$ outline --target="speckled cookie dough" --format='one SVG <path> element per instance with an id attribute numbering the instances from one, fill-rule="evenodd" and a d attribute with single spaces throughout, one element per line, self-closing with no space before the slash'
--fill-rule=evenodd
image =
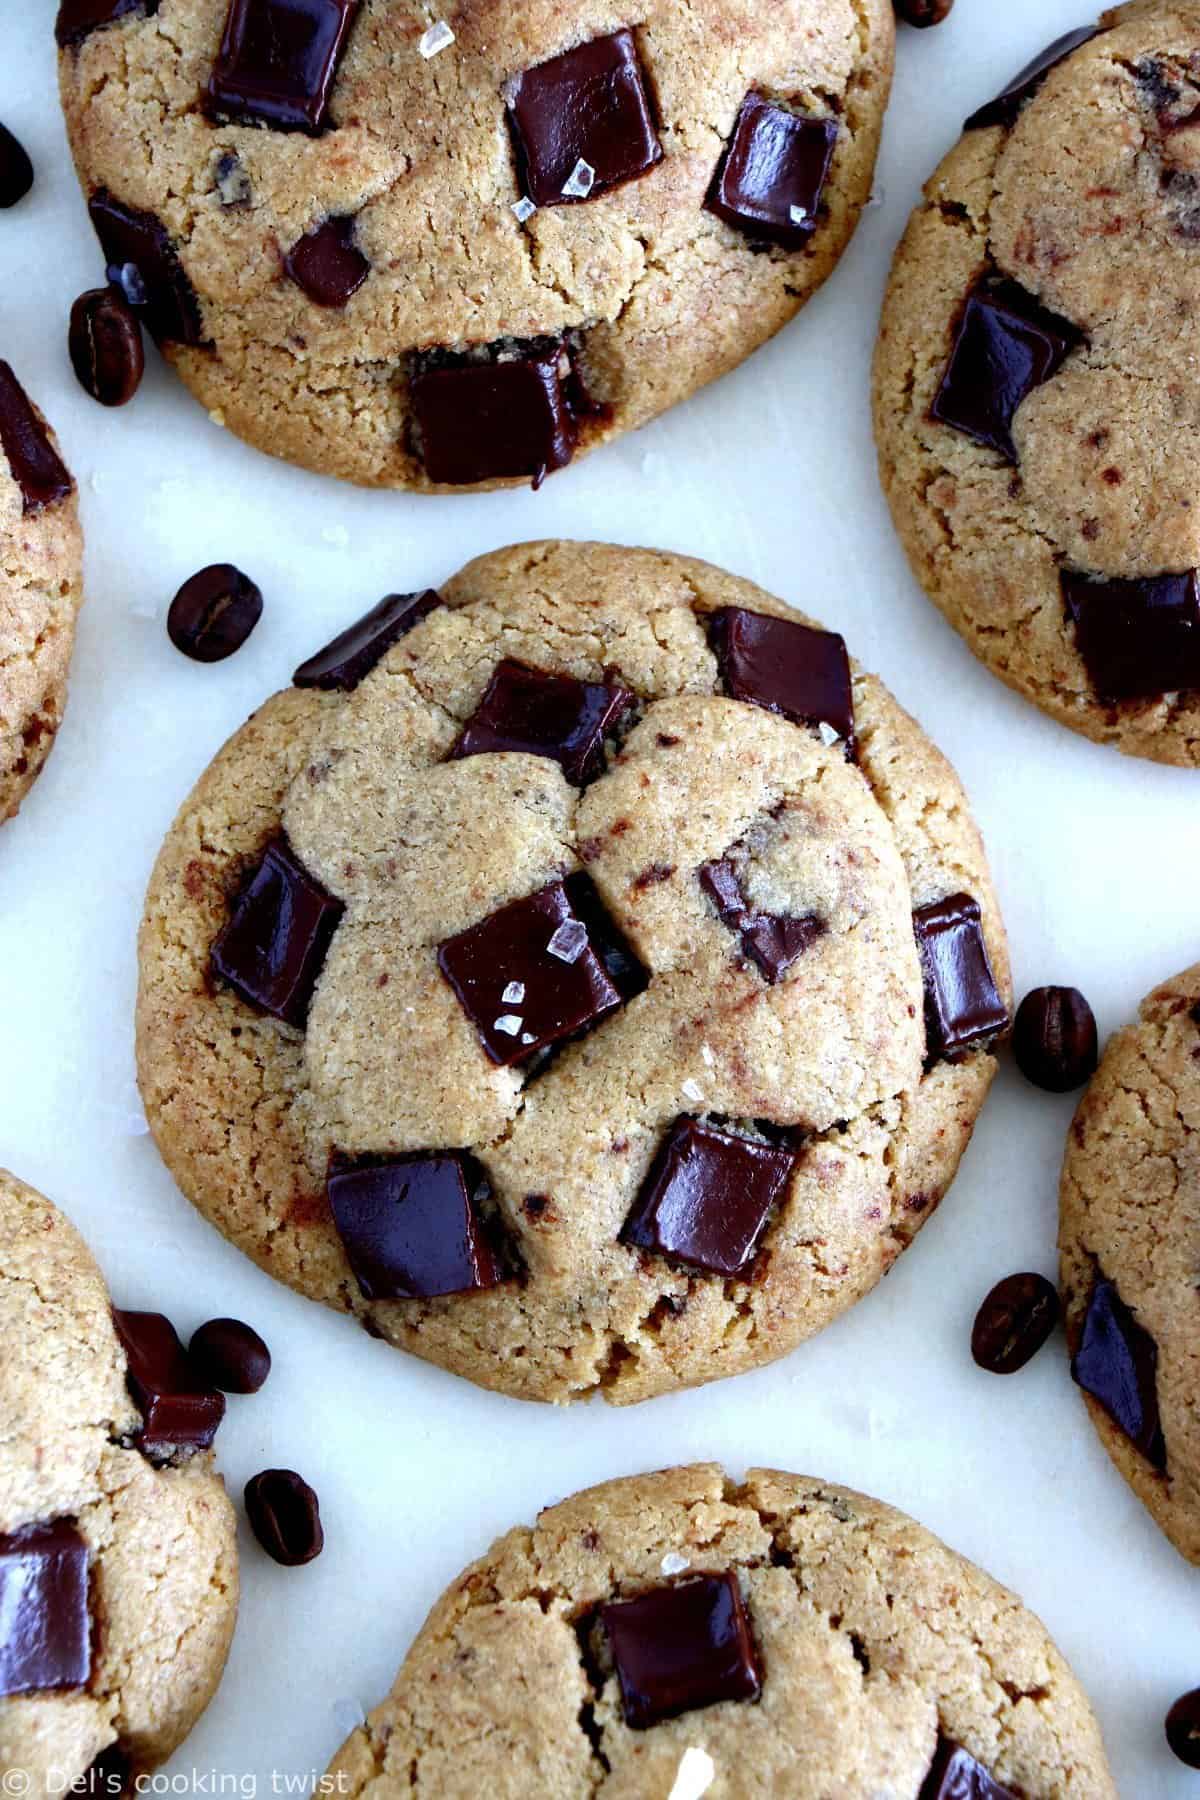
<path id="1" fill-rule="evenodd" d="M 1115 1795 L 1096 1721 L 1078 1684 L 1039 1621 L 1013 1595 L 904 1515 L 866 1496 L 803 1477 L 753 1469 L 739 1485 L 711 1464 L 603 1483 L 554 1506 L 501 1539 L 441 1597 L 412 1647 L 387 1698 L 349 1738 L 328 1771 L 364 1800 L 430 1792 L 451 1800 L 487 1793 L 501 1800 L 611 1796 L 732 1800 L 767 1794 L 790 1800 L 935 1800 L 970 1794 L 981 1800 L 1106 1800 Z M 954 1757 L 956 1781 L 938 1779 Z"/>
<path id="2" fill-rule="evenodd" d="M 264 62 L 266 26 L 238 0 L 61 0 L 58 26 L 63 104 L 74 156 L 106 258 L 183 379 L 216 419 L 266 452 L 363 484 L 432 490 L 536 481 L 584 451 L 642 424 L 739 363 L 787 322 L 833 269 L 867 200 L 891 74 L 894 26 L 889 0 L 645 1 L 631 13 L 604 0 L 449 0 L 439 14 L 416 0 L 321 0 L 307 57 Z"/>
<path id="3" fill-rule="evenodd" d="M 127 1360 L 101 1274 L 78 1233 L 49 1200 L 0 1170 L 0 1623 L 0 1770 L 32 1796 L 62 1794 L 102 1756 L 107 1781 L 152 1770 L 185 1738 L 217 1687 L 232 1636 L 238 1591 L 234 1517 L 208 1449 L 188 1455 L 158 1439 L 151 1454 L 152 1426 L 127 1389 Z"/>
<path id="4" fill-rule="evenodd" d="M 1111 1459 L 1177 1549 L 1190 1561 L 1200 1564 L 1200 1353 L 1194 1328 L 1196 1297 L 1195 1247 L 1200 1229 L 1200 964 L 1158 987 L 1141 1005 L 1137 1022 L 1115 1033 L 1075 1115 L 1062 1171 L 1060 1225 L 1061 1274 L 1068 1336 L 1094 1425 Z"/>
<path id="5" fill-rule="evenodd" d="M 954 1173 L 995 1070 L 989 1042 L 1005 1027 L 1010 997 L 1006 944 L 979 836 L 953 771 L 876 679 L 850 667 L 843 644 L 748 583 L 675 555 L 551 541 L 477 560 L 436 593 L 384 604 L 369 654 L 349 646 L 314 659 L 300 686 L 272 698 L 223 749 L 177 816 L 151 880 L 140 941 L 138 1073 L 151 1131 L 183 1192 L 262 1267 L 309 1296 L 355 1313 L 373 1334 L 488 1386 L 529 1399 L 564 1401 L 596 1392 L 623 1403 L 752 1367 L 787 1352 L 871 1289 L 936 1206 Z M 769 710 L 762 681 L 803 714 Z M 562 744 L 530 746 L 549 719 Z"/>
<path id="6" fill-rule="evenodd" d="M 1200 371 L 1193 352 L 1200 288 L 1196 241 L 1200 226 L 1200 5 L 1137 0 L 1051 47 L 1038 68 L 968 120 L 964 135 L 930 179 L 898 249 L 883 309 L 873 379 L 881 479 L 917 579 L 986 666 L 1058 721 L 1129 753 L 1190 767 L 1200 762 L 1200 512 L 1193 473 L 1200 425 Z"/>

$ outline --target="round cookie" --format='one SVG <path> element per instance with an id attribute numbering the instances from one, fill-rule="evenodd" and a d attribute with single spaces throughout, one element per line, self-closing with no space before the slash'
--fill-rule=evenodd
<path id="1" fill-rule="evenodd" d="M 238 1589 L 234 1516 L 209 1450 L 182 1442 L 203 1439 L 223 1409 L 220 1395 L 188 1394 L 186 1423 L 173 1410 L 171 1389 L 146 1348 L 178 1343 L 155 1315 L 113 1313 L 101 1273 L 76 1230 L 48 1200 L 7 1173 L 0 1172 L 0 1570 L 0 1765 L 15 1792 L 63 1793 L 96 1763 L 98 1783 L 132 1778 L 160 1764 L 186 1736 L 216 1690 L 232 1637 Z M 159 1374 L 158 1388 L 126 1386 Z"/>
<path id="2" fill-rule="evenodd" d="M 754 1469 L 737 1485 L 712 1464 L 606 1482 L 552 1507 L 495 1543 L 439 1600 L 411 1648 L 388 1697 L 349 1738 L 328 1770 L 343 1793 L 385 1800 L 426 1790 L 442 1796 L 587 1796 L 601 1789 L 632 1797 L 729 1800 L 767 1793 L 797 1800 L 943 1800 L 968 1793 L 977 1800 L 1096 1800 L 1115 1795 L 1099 1731 L 1085 1696 L 1040 1622 L 1013 1595 L 900 1512 L 865 1496 L 804 1477 Z"/>
<path id="3" fill-rule="evenodd" d="M 1010 991 L 1006 945 L 979 836 L 953 771 L 874 677 L 850 669 L 843 644 L 748 583 L 681 556 L 551 541 L 483 557 L 434 594 L 392 599 L 297 673 L 302 685 L 271 699 L 226 745 L 181 809 L 151 877 L 140 941 L 137 1065 L 148 1120 L 168 1166 L 191 1201 L 266 1270 L 309 1296 L 355 1313 L 370 1332 L 484 1385 L 529 1399 L 631 1401 L 761 1364 L 792 1349 L 874 1286 L 949 1186 L 995 1069 L 989 1042 L 1006 1024 Z"/>
<path id="4" fill-rule="evenodd" d="M 1200 7 L 1168 0 L 1137 0 L 1052 46 L 999 97 L 968 119 L 964 135 L 929 180 L 897 251 L 883 309 L 874 368 L 875 424 L 883 486 L 914 572 L 929 595 L 991 671 L 1070 728 L 1130 753 L 1190 767 L 1200 761 L 1200 506 L 1193 475 L 1200 418 L 1200 376 L 1191 354 L 1200 290 L 1196 256 L 1196 133 L 1186 129 L 1199 99 Z"/>
<path id="5" fill-rule="evenodd" d="M 766 9 L 748 0 L 647 0 L 631 13 L 598 0 L 474 0 L 436 13 L 412 0 L 321 0 L 307 57 L 264 65 L 264 39 L 279 0 L 99 0 L 62 0 L 58 21 L 63 105 L 75 159 L 104 252 L 174 366 L 215 418 L 262 450 L 362 484 L 437 491 L 534 479 L 651 418 L 739 363 L 788 321 L 835 266 L 868 196 L 891 72 L 894 28 L 889 0 L 785 0 Z"/>
<path id="6" fill-rule="evenodd" d="M 76 614 L 82 599 L 82 541 L 74 483 L 60 458 L 52 432 L 24 392 L 8 364 L 0 361 L 0 822 L 14 816 L 52 748 L 65 705 Z"/>
<path id="7" fill-rule="evenodd" d="M 1075 1377 L 1083 1388 L 1094 1425 L 1111 1459 L 1177 1549 L 1193 1563 L 1200 1563 L 1200 1355 L 1194 1338 L 1195 1247 L 1200 1226 L 1200 964 L 1158 987 L 1140 1006 L 1138 1022 L 1115 1033 L 1080 1103 L 1067 1143 L 1060 1189 L 1060 1255 L 1065 1317 Z"/>

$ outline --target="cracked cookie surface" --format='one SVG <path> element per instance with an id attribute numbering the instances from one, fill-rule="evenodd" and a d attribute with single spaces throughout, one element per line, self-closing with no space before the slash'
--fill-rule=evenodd
<path id="1" fill-rule="evenodd" d="M 488 1386 L 530 1399 L 567 1400 L 599 1390 L 621 1403 L 754 1366 L 788 1351 L 867 1292 L 916 1233 L 950 1183 L 995 1070 L 985 1039 L 927 1061 L 913 909 L 964 891 L 976 900 L 1001 1006 L 1010 998 L 1006 945 L 979 835 L 951 768 L 872 675 L 852 673 L 857 764 L 839 740 L 725 693 L 709 633 L 714 615 L 739 607 L 767 622 L 799 617 L 751 585 L 687 558 L 600 545 L 551 542 L 517 547 L 471 563 L 351 692 L 294 689 L 272 698 L 225 747 L 182 808 L 155 866 L 141 929 L 137 1064 L 148 1119 L 166 1163 L 191 1201 L 266 1270 L 309 1296 L 355 1313 L 372 1333 Z M 541 990 L 498 971 L 491 1005 L 474 1018 L 439 965 L 439 948 L 582 876 L 642 971 L 641 991 L 607 999 L 584 1033 L 531 1064 L 525 1043 Z M 506 1267 L 470 1265 L 461 1286 L 386 1298 L 335 1225 L 329 1201 L 347 1160 L 371 1176 L 348 1187 L 361 1208 L 389 1159 L 432 1185 L 466 1152 L 467 1186 L 483 1181 L 486 1214 L 466 1221 L 504 1240 Z M 315 980 L 305 1030 L 256 1009 L 210 970 L 210 957 L 265 849 L 280 842 L 343 911 Z M 733 1140 L 714 1146 L 719 1159 L 785 1146 L 786 1184 L 753 1220 L 750 1256 L 685 1245 L 682 1259 L 622 1239 L 669 1136 L 692 1121 Z M 446 759 L 505 658 L 581 683 L 619 682 L 634 698 L 593 780 L 573 788 L 552 756 L 511 752 Z M 747 931 L 809 922 L 771 980 L 700 879 L 713 860 L 741 886 Z"/>
<path id="2" fill-rule="evenodd" d="M 568 427 L 581 451 L 641 424 L 740 362 L 789 320 L 835 266 L 868 196 L 892 64 L 893 19 L 887 0 L 788 0 L 766 9 L 745 0 L 649 0 L 630 15 L 604 0 L 460 0 L 443 11 L 455 41 L 435 56 L 420 53 L 430 10 L 414 0 L 362 0 L 334 70 L 326 117 L 315 135 L 231 116 L 205 98 L 230 9 L 227 0 L 171 0 L 81 10 L 110 22 L 72 32 L 72 0 L 60 12 L 62 100 L 75 159 L 87 197 L 110 196 L 166 233 L 158 274 L 173 299 L 146 312 L 177 372 L 217 419 L 265 451 L 355 482 L 417 489 L 472 482 L 470 469 L 430 474 L 422 457 L 412 383 L 415 356 L 495 353 L 570 342 L 591 402 Z M 515 79 L 563 54 L 630 28 L 662 155 L 637 176 L 518 217 L 522 173 L 505 107 Z M 811 217 L 800 207 L 791 243 L 768 242 L 721 219 L 704 204 L 748 93 L 836 126 L 831 162 Z"/>
<path id="3" fill-rule="evenodd" d="M 1133 754 L 1193 767 L 1200 757 L 1200 609 L 1194 572 L 1200 563 L 1200 507 L 1193 475 L 1200 392 L 1192 348 L 1200 297 L 1196 229 L 1200 144 L 1200 6 L 1141 0 L 1103 15 L 1094 33 L 1005 108 L 987 109 L 932 175 L 898 248 L 883 309 L 874 370 L 875 425 L 883 485 L 912 567 L 925 590 L 990 670 L 1063 724 Z M 1008 365 L 1008 392 L 988 391 L 979 356 L 961 361 L 956 425 L 945 421 L 945 376 L 961 345 L 964 306 L 971 293 L 1041 308 L 1038 330 L 1058 341 L 1049 369 Z M 1000 447 L 968 434 L 1001 414 Z M 1015 360 L 1031 355 L 1028 335 Z"/>
<path id="4" fill-rule="evenodd" d="M 86 1545 L 91 1647 L 88 1680 L 69 1689 L 13 1692 L 0 1699 L 0 1770 L 27 1776 L 31 1795 L 62 1793 L 104 1753 L 119 1753 L 130 1773 L 152 1770 L 183 1740 L 216 1690 L 233 1631 L 238 1588 L 234 1515 L 208 1451 L 174 1463 L 151 1463 L 130 1441 L 143 1422 L 126 1386 L 126 1365 L 102 1276 L 78 1232 L 50 1202 L 14 1177 L 0 1171 L 0 1534 L 17 1536 L 56 1522 L 69 1522 Z M 20 1608 L 4 1615 L 15 1639 Z"/>
<path id="5" fill-rule="evenodd" d="M 917 1800 L 941 1740 L 959 1744 L 999 1783 L 1030 1800 L 1106 1800 L 1115 1794 L 1098 1729 L 1082 1690 L 1039 1622 L 1013 1595 L 904 1515 L 866 1496 L 803 1477 L 756 1469 L 737 1485 L 711 1464 L 610 1481 L 545 1510 L 532 1528 L 515 1528 L 458 1579 L 438 1602 L 409 1652 L 389 1696 L 349 1738 L 329 1769 L 365 1800 L 430 1791 L 446 1796 L 666 1796 L 689 1749 L 712 1759 L 711 1800 L 768 1793 L 803 1800 Z M 756 1701 L 725 1700 L 637 1730 L 627 1725 L 610 1656 L 587 1626 L 596 1609 L 619 1599 L 729 1570 L 734 1573 L 759 1661 L 762 1691 Z"/>

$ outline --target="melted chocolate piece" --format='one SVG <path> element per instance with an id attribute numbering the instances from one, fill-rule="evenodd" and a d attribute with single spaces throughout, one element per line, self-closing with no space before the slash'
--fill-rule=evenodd
<path id="1" fill-rule="evenodd" d="M 0 1538 L 0 1696 L 85 1687 L 90 1677 L 92 1656 L 89 1608 L 88 1547 L 71 1520 L 58 1520 L 48 1525 L 31 1527 Z"/>
<path id="2" fill-rule="evenodd" d="M 746 901 L 736 865 L 726 857 L 702 865 L 698 876 L 702 889 L 713 900 L 722 921 L 731 931 L 740 934 L 743 949 L 771 985 L 777 983 L 788 969 L 828 928 L 816 915 L 789 916 L 764 913 L 751 908 Z"/>
<path id="3" fill-rule="evenodd" d="M 229 920 L 212 945 L 210 960 L 213 971 L 252 1006 L 302 1030 L 331 940 L 345 908 L 301 866 L 283 839 L 269 845 L 257 869 L 234 904 Z"/>
<path id="4" fill-rule="evenodd" d="M 231 0 L 222 41 L 207 87 L 207 110 L 216 117 L 315 134 L 325 127 L 332 88 L 360 0 Z"/>
<path id="5" fill-rule="evenodd" d="M 633 33 L 625 29 L 578 46 L 517 76 L 509 89 L 508 106 L 523 191 L 541 208 L 590 199 L 653 168 L 663 157 Z M 583 192 L 570 191 L 579 164 L 592 171 L 590 186 Z"/>
<path id="6" fill-rule="evenodd" d="M 24 514 L 30 514 L 66 498 L 73 490 L 72 478 L 54 449 L 48 433 L 8 363 L 0 360 L 0 445 L 22 494 Z"/>
<path id="7" fill-rule="evenodd" d="M 762 1674 L 736 1575 L 727 1572 L 654 1589 L 633 1598 L 604 1605 L 599 1609 L 618 1675 L 625 1722 L 633 1730 L 644 1730 L 663 1720 L 719 1702 L 756 1700 L 761 1692 Z"/>
<path id="8" fill-rule="evenodd" d="M 325 1544 L 317 1493 L 297 1472 L 285 1469 L 268 1469 L 257 1474 L 246 1484 L 243 1497 L 248 1520 L 261 1546 L 279 1564 L 289 1567 L 303 1566 L 316 1558 Z"/>
<path id="9" fill-rule="evenodd" d="M 292 677 L 296 687 L 343 691 L 352 691 L 393 646 L 441 603 L 440 595 L 434 589 L 416 593 L 388 595 L 366 614 L 298 667 Z"/>
<path id="10" fill-rule="evenodd" d="M 95 30 L 134 13 L 144 16 L 151 16 L 157 12 L 159 0 L 61 0 L 56 21 L 55 32 L 56 43 L 61 48 L 76 46 Z"/>
<path id="11" fill-rule="evenodd" d="M 739 1274 L 753 1261 L 770 1212 L 784 1190 L 795 1163 L 794 1152 L 723 1133 L 686 1116 L 677 1119 L 664 1140 L 621 1233 L 621 1241 L 724 1276 Z"/>
<path id="12" fill-rule="evenodd" d="M 1010 463 L 1018 460 L 1010 429 L 1017 410 L 1028 394 L 1055 374 L 1071 350 L 1083 342 L 1083 335 L 1068 321 L 1046 309 L 1015 282 L 976 286 L 968 295 L 959 318 L 949 358 L 930 409 L 934 419 L 1001 453 Z"/>
<path id="13" fill-rule="evenodd" d="M 156 341 L 198 346 L 205 342 L 198 300 L 165 227 L 153 213 L 126 206 L 103 189 L 92 196 L 88 205 L 89 215 L 106 258 L 108 279 L 122 290 L 130 304 L 140 310 L 146 326 Z"/>
<path id="14" fill-rule="evenodd" d="M 528 478 L 538 487 L 547 473 L 570 463 L 577 444 L 577 417 L 569 352 L 560 344 L 493 361 L 456 358 L 413 372 L 410 387 L 421 457 L 430 480 L 447 485 L 468 485 L 483 481 Z"/>
<path id="15" fill-rule="evenodd" d="M 959 893 L 914 910 L 913 922 L 924 982 L 927 1059 L 953 1056 L 1007 1028 L 1007 1012 L 996 987 L 982 931 L 979 905 L 971 896 Z"/>
<path id="16" fill-rule="evenodd" d="M 184 1349 L 169 1320 L 157 1313 L 113 1310 L 113 1320 L 127 1359 L 127 1386 L 144 1420 L 134 1442 L 149 1456 L 166 1456 L 178 1448 L 205 1449 L 211 1445 L 225 1412 L 225 1396 L 207 1385 Z"/>
<path id="17" fill-rule="evenodd" d="M 983 1766 L 960 1745 L 940 1735 L 933 1762 L 917 1800 L 1017 1800 L 1011 1791 L 998 1783 Z"/>
<path id="18" fill-rule="evenodd" d="M 1063 570 L 1060 579 L 1065 606 L 1075 629 L 1076 644 L 1098 698 L 1107 704 L 1160 697 L 1164 693 L 1200 687 L 1200 593 L 1196 571 L 1130 579 L 1092 579 L 1085 575 Z"/>
<path id="19" fill-rule="evenodd" d="M 712 614 L 710 636 L 728 695 L 755 704 L 807 725 L 828 724 L 845 742 L 848 757 L 854 754 L 854 715 L 850 670 L 844 639 L 838 634 L 808 627 L 800 622 L 729 607 Z"/>
<path id="20" fill-rule="evenodd" d="M 445 941 L 438 949 L 438 965 L 479 1034 L 484 1050 L 494 1063 L 507 1067 L 525 1060 L 538 1050 L 595 1025 L 620 1005 L 623 997 L 588 940 L 566 960 L 548 947 L 571 936 L 561 928 L 582 924 L 561 881 L 506 905 L 467 930 Z M 514 987 L 523 990 L 520 999 L 504 997 Z"/>
<path id="21" fill-rule="evenodd" d="M 1053 68 L 1096 35 L 1100 28 L 1095 25 L 1072 30 L 1056 39 L 1025 66 L 998 95 L 971 114 L 964 123 L 964 131 L 994 125 L 1012 126 L 1025 102 L 1030 98 Z"/>
<path id="22" fill-rule="evenodd" d="M 790 248 L 802 248 L 815 229 L 821 193 L 829 168 L 838 131 L 835 119 L 804 117 L 754 92 L 747 95 L 706 202 L 707 209 L 740 232 Z"/>
<path id="23" fill-rule="evenodd" d="M 1102 1278 L 1097 1280 L 1089 1298 L 1081 1338 L 1071 1366 L 1075 1382 L 1102 1406 L 1116 1425 L 1157 1470 L 1165 1470 L 1168 1455 L 1161 1427 L 1156 1384 L 1157 1347 L 1152 1337 L 1136 1320 L 1129 1308 L 1123 1303 L 1113 1283 Z"/>
<path id="24" fill-rule="evenodd" d="M 524 752 L 557 760 L 569 782 L 579 787 L 604 771 L 604 742 L 633 702 L 633 695 L 620 684 L 589 683 L 531 668 L 509 658 L 498 663 L 479 703 L 450 753 L 453 759 L 498 752 Z"/>
<path id="25" fill-rule="evenodd" d="M 365 281 L 372 267 L 354 241 L 355 216 L 331 217 L 317 229 L 301 238 L 284 259 L 285 271 L 315 304 L 328 308 L 344 308 Z"/>
<path id="26" fill-rule="evenodd" d="M 504 1278 L 495 1249 L 474 1204 L 481 1174 L 463 1152 L 413 1154 L 332 1170 L 326 1184 L 332 1215 L 362 1295 L 369 1300 L 429 1297 L 489 1289 Z"/>

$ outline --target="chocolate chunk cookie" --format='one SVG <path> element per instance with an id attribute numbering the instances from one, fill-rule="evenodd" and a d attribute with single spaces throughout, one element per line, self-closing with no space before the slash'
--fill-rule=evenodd
<path id="1" fill-rule="evenodd" d="M 501 1539 L 438 1600 L 386 1699 L 348 1739 L 328 1771 L 345 1793 L 389 1800 L 423 1791 L 458 1800 L 488 1792 L 569 1800 L 607 1790 L 632 1797 L 785 1795 L 795 1800 L 999 1800 L 1108 1800 L 1116 1794 L 1089 1703 L 1040 1622 L 1013 1595 L 905 1516 L 873 1499 L 808 1478 L 755 1469 L 738 1485 L 711 1464 L 607 1482 L 554 1506 Z"/>
<path id="2" fill-rule="evenodd" d="M 65 705 L 76 615 L 82 599 L 82 541 L 74 482 L 61 460 L 54 436 L 7 363 L 0 361 L 0 822 L 13 816 L 51 751 Z"/>
<path id="3" fill-rule="evenodd" d="M 437 10 L 405 0 L 160 0 L 61 0 L 58 18 L 63 103 L 75 158 L 105 261 L 172 362 L 214 417 L 270 453 L 364 484 L 431 490 L 536 482 L 590 448 L 644 422 L 736 365 L 786 323 L 835 266 L 868 196 L 891 70 L 894 25 L 888 0 L 646 1 L 626 14 L 593 0 L 478 0 Z"/>
<path id="4" fill-rule="evenodd" d="M 875 420 L 883 484 L 913 569 L 926 591 L 992 672 L 1072 729 L 1133 754 L 1187 766 L 1200 763 L 1200 506 L 1194 475 L 1200 420 L 1200 380 L 1192 351 L 1200 302 L 1200 10 L 1164 0 L 1137 0 L 1051 46 L 998 97 L 968 118 L 964 135 L 930 179 L 897 252 L 884 306 L 875 362 Z"/>
<path id="5" fill-rule="evenodd" d="M 0 1766 L 9 1782 L 26 1776 L 29 1794 L 64 1793 L 97 1762 L 130 1778 L 155 1768 L 185 1738 L 217 1687 L 232 1635 L 238 1587 L 234 1517 L 208 1447 L 224 1407 L 220 1396 L 197 1381 L 168 1322 L 155 1314 L 114 1313 L 100 1273 L 76 1230 L 50 1202 L 12 1176 L 0 1171 L 0 1663 Z"/>
<path id="6" fill-rule="evenodd" d="M 218 1227 L 280 1280 L 359 1317 L 372 1333 L 484 1384 L 522 1397 L 562 1401 L 597 1391 L 621 1403 L 754 1366 L 788 1351 L 872 1288 L 948 1188 L 995 1069 L 988 1044 L 1006 1025 L 1010 996 L 1006 947 L 982 847 L 956 776 L 877 680 L 851 667 L 843 644 L 751 585 L 679 556 L 593 545 L 542 542 L 483 557 L 434 594 L 390 598 L 297 673 L 306 684 L 274 697 L 233 737 L 184 804 L 152 876 L 141 935 L 138 1049 L 141 1090 L 157 1144 L 184 1191 Z"/>
<path id="7" fill-rule="evenodd" d="M 1060 1194 L 1060 1250 L 1064 1308 L 1075 1378 L 1084 1391 L 1094 1424 L 1113 1462 L 1175 1546 L 1192 1562 L 1200 1563 L 1200 1434 L 1194 1401 L 1200 1384 L 1200 1354 L 1193 1325 L 1196 1302 L 1195 1246 L 1200 1205 L 1200 968 L 1198 964 L 1158 988 L 1140 1005 L 1138 1022 L 1114 1034 L 1077 1111 L 1066 1147 Z"/>

